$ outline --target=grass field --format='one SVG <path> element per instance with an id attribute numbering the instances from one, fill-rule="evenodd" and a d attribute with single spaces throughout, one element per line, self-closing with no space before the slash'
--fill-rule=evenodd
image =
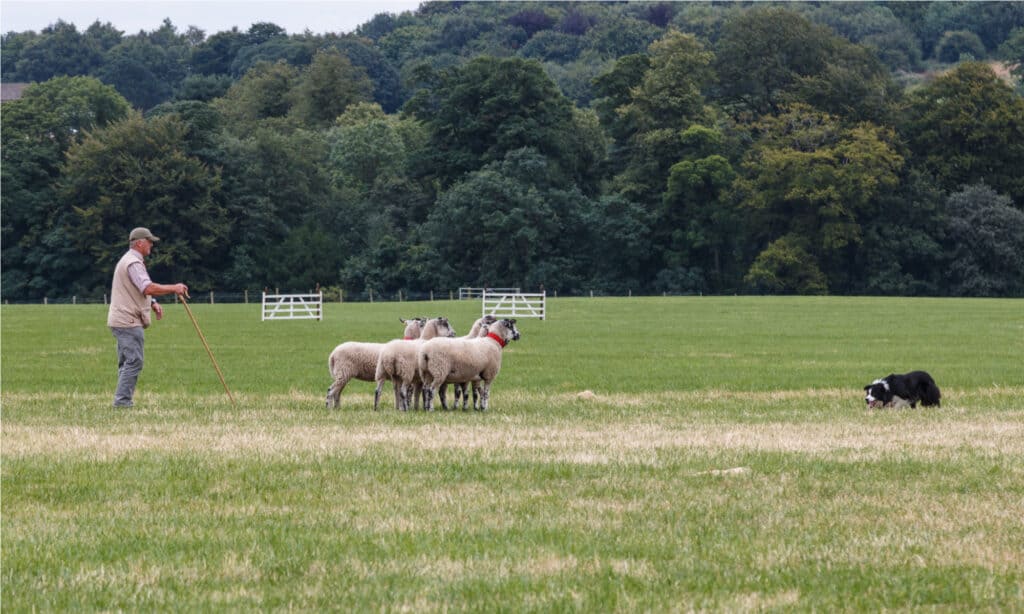
<path id="1" fill-rule="evenodd" d="M 324 410 L 328 353 L 341 340 L 385 340 L 402 333 L 398 317 L 448 315 L 461 335 L 479 314 L 478 302 L 329 304 L 324 322 L 259 322 L 259 305 L 193 305 L 194 312 L 239 404 L 231 406 L 183 308 L 174 304 L 146 335 L 146 363 L 133 410 L 112 409 L 116 357 L 103 306 L 3 306 L 2 311 L 2 603 L 4 612 L 121 610 L 564 611 L 1024 611 L 1024 302 L 1017 300 L 696 297 L 549 300 L 549 321 L 520 320 L 522 339 L 507 348 L 488 412 L 372 412 L 372 383 L 350 383 L 339 410 Z M 944 392 L 942 409 L 867 411 L 861 388 L 876 377 L 914 369 L 930 370 Z"/>

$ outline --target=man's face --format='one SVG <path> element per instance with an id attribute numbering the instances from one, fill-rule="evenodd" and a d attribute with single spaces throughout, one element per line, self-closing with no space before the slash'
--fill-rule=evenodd
<path id="1" fill-rule="evenodd" d="M 153 242 L 148 239 L 141 239 L 135 242 L 135 246 L 136 250 L 140 252 L 144 257 L 150 255 L 153 246 Z"/>

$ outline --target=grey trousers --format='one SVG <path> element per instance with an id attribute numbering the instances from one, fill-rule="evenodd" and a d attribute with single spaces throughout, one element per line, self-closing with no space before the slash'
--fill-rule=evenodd
<path id="1" fill-rule="evenodd" d="M 144 350 L 144 331 L 143 327 L 121 328 L 110 327 L 117 342 L 118 366 L 118 380 L 113 403 L 113 407 L 131 407 L 138 377 L 143 368 Z"/>

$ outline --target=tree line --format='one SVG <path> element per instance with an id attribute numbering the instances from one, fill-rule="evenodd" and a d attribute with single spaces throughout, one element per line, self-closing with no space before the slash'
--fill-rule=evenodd
<path id="1" fill-rule="evenodd" d="M 21 98 L 2 104 L 2 293 L 7 299 L 102 295 L 131 227 L 145 225 L 164 238 L 151 258 L 154 276 L 188 280 L 191 287 L 235 290 L 341 288 L 348 294 L 413 294 L 468 285 L 541 287 L 561 293 L 754 293 L 1024 296 L 1024 74 L 1024 3 L 855 3 L 787 4 L 426 2 L 416 12 L 378 15 L 351 34 L 290 34 L 267 22 L 210 35 L 164 22 L 156 31 L 127 35 L 99 21 L 82 32 L 61 21 L 40 32 L 6 33 L 2 40 L 3 81 L 30 81 Z"/>

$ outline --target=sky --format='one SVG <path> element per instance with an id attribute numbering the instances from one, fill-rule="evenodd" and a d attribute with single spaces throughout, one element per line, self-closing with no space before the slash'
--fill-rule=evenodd
<path id="1" fill-rule="evenodd" d="M 308 29 L 314 33 L 348 33 L 380 13 L 399 13 L 416 9 L 421 0 L 0 0 L 0 32 L 40 31 L 60 19 L 75 24 L 80 32 L 97 20 L 103 23 L 109 22 L 126 35 L 158 29 L 165 18 L 169 18 L 180 33 L 192 25 L 204 30 L 207 36 L 237 26 L 243 33 L 255 22 L 271 22 L 283 28 L 290 34 L 299 34 Z"/>

